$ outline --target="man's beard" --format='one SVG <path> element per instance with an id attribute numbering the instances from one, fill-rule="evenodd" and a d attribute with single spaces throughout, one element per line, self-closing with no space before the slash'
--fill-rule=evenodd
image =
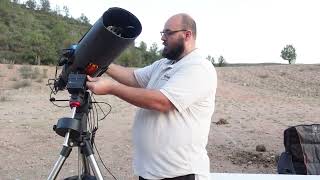
<path id="1" fill-rule="evenodd" d="M 169 59 L 170 60 L 179 60 L 179 59 L 181 55 L 184 51 L 185 50 L 183 38 L 179 38 L 181 39 L 178 39 L 177 43 L 172 45 L 174 46 L 171 48 L 167 47 L 167 48 L 165 47 L 162 52 L 162 56 L 165 58 Z"/>

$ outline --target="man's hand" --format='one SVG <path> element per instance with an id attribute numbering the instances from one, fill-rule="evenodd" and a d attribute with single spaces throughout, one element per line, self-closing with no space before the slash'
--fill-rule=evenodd
<path id="1" fill-rule="evenodd" d="M 87 85 L 88 89 L 92 91 L 95 94 L 100 95 L 104 95 L 109 94 L 114 95 L 124 100 L 133 105 L 143 108 L 155 110 L 163 112 L 167 112 L 175 107 L 166 96 L 162 94 L 159 90 L 146 89 L 140 88 L 130 87 L 112 80 L 99 77 L 93 78 L 87 75 Z"/>
<path id="2" fill-rule="evenodd" d="M 105 79 L 100 77 L 97 77 L 93 78 L 89 76 L 87 76 L 87 83 L 86 83 L 89 90 L 91 90 L 94 94 L 99 95 L 103 95 L 110 94 L 113 89 L 117 84 L 116 82 L 109 79 Z"/>

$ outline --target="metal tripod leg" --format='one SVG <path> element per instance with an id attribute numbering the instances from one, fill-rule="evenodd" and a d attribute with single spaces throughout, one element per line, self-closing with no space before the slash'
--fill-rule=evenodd
<path id="1" fill-rule="evenodd" d="M 55 180 L 63 165 L 66 159 L 67 159 L 70 154 L 72 150 L 72 148 L 68 146 L 69 134 L 69 132 L 67 132 L 65 138 L 65 139 L 62 150 L 61 149 L 60 155 L 53 168 L 47 179 L 48 180 Z"/>
<path id="2" fill-rule="evenodd" d="M 75 176 L 64 179 L 67 180 L 103 180 L 103 177 L 100 171 L 96 161 L 93 155 L 93 149 L 91 145 L 92 140 L 90 134 L 87 130 L 87 126 L 86 122 L 88 113 L 85 109 L 89 109 L 87 105 L 80 109 L 77 117 L 75 117 L 77 113 L 77 106 L 76 105 L 81 102 L 76 101 L 75 107 L 72 107 L 72 118 L 60 118 L 55 128 L 54 129 L 58 135 L 65 137 L 63 147 L 61 152 L 59 158 L 55 164 L 53 169 L 46 180 L 55 180 L 57 177 L 65 161 L 71 153 L 73 145 L 69 145 L 71 142 L 76 144 L 73 146 L 78 146 L 81 154 L 84 169 L 81 173 L 81 168 L 79 171 L 78 176 Z M 95 176 L 92 176 L 90 172 L 91 168 Z M 88 105 L 89 99 L 88 101 L 88 92 L 87 95 L 87 100 L 85 101 Z M 79 133 L 70 135 L 72 129 L 72 133 Z M 69 138 L 71 135 L 71 141 L 69 142 Z M 64 131 L 68 128 L 68 132 Z"/>
<path id="3" fill-rule="evenodd" d="M 88 160 L 92 170 L 93 170 L 94 173 L 97 179 L 98 180 L 103 180 L 103 177 L 100 170 L 94 157 L 92 147 L 87 139 L 86 141 L 85 139 L 84 143 L 85 143 L 83 147 L 83 151 L 87 159 Z"/>
<path id="4" fill-rule="evenodd" d="M 97 179 L 98 180 L 103 180 L 103 178 L 99 168 L 95 159 L 94 158 L 93 154 L 88 157 L 90 165 Z"/>

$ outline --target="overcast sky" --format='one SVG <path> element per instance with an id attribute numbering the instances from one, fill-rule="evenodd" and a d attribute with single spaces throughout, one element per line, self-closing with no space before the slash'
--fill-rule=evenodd
<path id="1" fill-rule="evenodd" d="M 149 46 L 155 41 L 162 49 L 160 33 L 166 20 L 174 14 L 184 12 L 189 14 L 196 20 L 198 32 L 197 42 L 197 46 L 206 55 L 211 55 L 217 59 L 222 54 L 228 63 L 258 63 L 265 62 L 288 63 L 280 58 L 280 53 L 286 44 L 291 44 L 296 48 L 297 56 L 296 63 L 320 63 L 320 25 L 319 21 L 320 13 L 320 0 L 117 0 L 50 0 L 52 9 L 58 4 L 62 10 L 63 5 L 69 6 L 70 14 L 75 18 L 80 17 L 82 12 L 89 18 L 91 24 L 98 20 L 107 9 L 111 7 L 121 7 L 133 13 L 140 21 L 142 25 L 142 33 L 137 39 L 137 43 L 144 40 Z"/>

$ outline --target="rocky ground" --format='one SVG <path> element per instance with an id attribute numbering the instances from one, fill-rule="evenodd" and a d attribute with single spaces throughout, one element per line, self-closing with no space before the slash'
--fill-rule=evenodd
<path id="1" fill-rule="evenodd" d="M 218 88 L 216 98 L 216 108 L 212 120 L 212 124 L 207 148 L 211 161 L 211 172 L 252 173 L 276 173 L 276 158 L 284 150 L 283 141 L 283 132 L 288 126 L 303 124 L 320 123 L 320 64 L 313 65 L 279 65 L 228 67 L 216 68 L 218 73 Z M 0 64 L 0 171 L 1 179 L 17 179 L 21 180 L 40 179 L 46 179 L 59 155 L 64 140 L 52 130 L 52 126 L 57 123 L 59 118 L 71 116 L 70 108 L 56 107 L 49 102 L 50 89 L 46 86 L 48 78 L 54 77 L 54 67 L 44 66 L 28 66 Z M 111 112 L 105 120 L 99 122 L 99 128 L 96 135 L 96 144 L 101 157 L 109 171 L 119 180 L 136 179 L 132 174 L 131 163 L 131 131 L 132 119 L 136 110 L 135 107 L 113 96 L 96 96 L 96 100 L 110 104 L 112 108 Z M 63 167 L 59 179 L 77 174 L 78 168 L 77 149 L 73 147 L 73 151 Z M 112 179 L 109 173 L 101 164 L 98 156 L 96 156 L 102 172 L 106 179 Z M 67 91 L 54 96 L 58 99 L 69 99 Z M 101 104 L 102 109 L 107 112 L 110 108 L 105 104 Z M 62 106 L 67 106 L 68 102 L 58 102 Z M 258 144 L 263 152 L 256 151 Z"/>

